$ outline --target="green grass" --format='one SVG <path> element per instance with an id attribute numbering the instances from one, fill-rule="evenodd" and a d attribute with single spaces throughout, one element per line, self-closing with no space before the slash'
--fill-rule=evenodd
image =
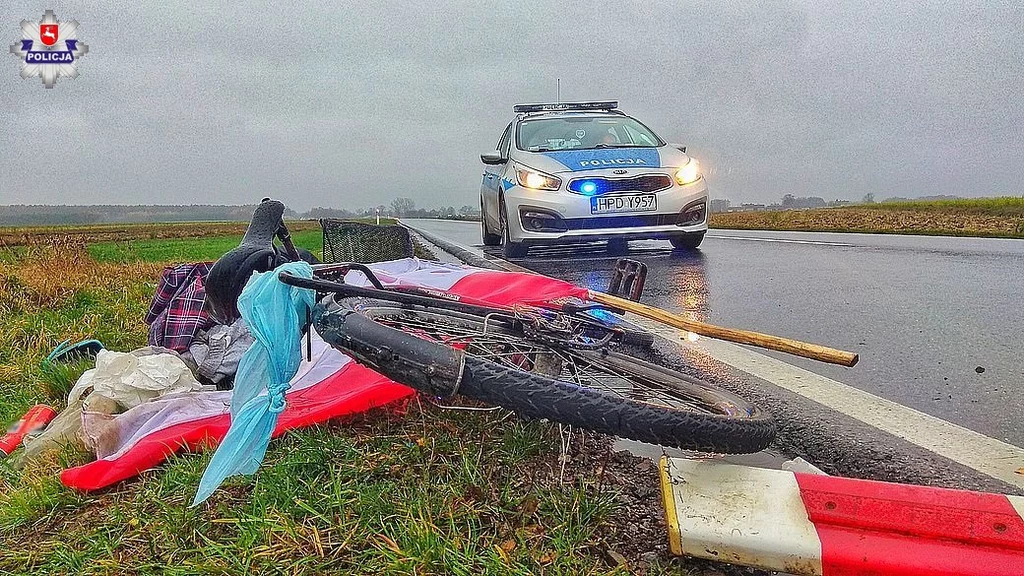
<path id="1" fill-rule="evenodd" d="M 156 262 L 213 261 L 226 252 L 238 246 L 242 236 L 238 235 L 204 238 L 149 239 L 105 242 L 88 245 L 88 251 L 91 257 L 101 262 L 126 262 L 133 261 Z M 295 246 L 307 249 L 321 258 L 323 247 L 322 233 L 318 228 L 296 232 L 292 235 Z"/>
<path id="2" fill-rule="evenodd" d="M 57 344 L 66 339 L 74 341 L 96 338 L 109 348 L 117 350 L 129 350 L 146 345 L 146 332 L 142 319 L 155 285 L 155 278 L 130 278 L 117 290 L 101 290 L 90 288 L 72 289 L 69 294 L 45 300 L 38 308 L 17 302 L 7 306 L 0 302 L 0 309 L 7 311 L 0 325 L 0 398 L 0 425 L 12 421 L 34 403 L 48 403 L 58 408 L 63 407 L 67 391 L 87 365 L 80 363 L 43 366 L 42 361 Z"/>
<path id="3" fill-rule="evenodd" d="M 618 509 L 613 491 L 596 489 L 593 478 L 578 478 L 563 485 L 540 482 L 530 463 L 557 446 L 557 432 L 544 424 L 505 420 L 501 414 L 484 415 L 421 409 L 414 404 L 406 417 L 378 412 L 355 424 L 325 426 L 297 431 L 273 442 L 262 470 L 253 478 L 234 478 L 199 509 L 188 507 L 210 454 L 174 456 L 168 464 L 106 494 L 82 495 L 63 489 L 53 478 L 25 478 L 9 471 L 3 475 L 6 493 L 0 500 L 0 574 L 132 573 L 149 574 L 245 573 L 476 574 L 598 573 L 614 572 L 599 553 L 601 533 Z"/>

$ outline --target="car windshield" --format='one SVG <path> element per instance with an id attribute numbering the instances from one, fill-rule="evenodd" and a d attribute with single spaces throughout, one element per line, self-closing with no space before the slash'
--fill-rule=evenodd
<path id="1" fill-rule="evenodd" d="M 664 145 L 660 138 L 642 124 L 634 119 L 626 116 L 580 116 L 527 119 L 519 123 L 517 133 L 517 147 L 521 150 L 535 152 L 562 150 L 579 150 L 603 148 L 636 147 L 654 147 Z"/>

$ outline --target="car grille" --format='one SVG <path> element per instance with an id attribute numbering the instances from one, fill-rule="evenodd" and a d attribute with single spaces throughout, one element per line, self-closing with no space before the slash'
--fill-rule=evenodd
<path id="1" fill-rule="evenodd" d="M 617 228 L 641 227 L 674 225 L 678 223 L 679 214 L 659 214 L 657 215 L 642 215 L 568 219 L 564 220 L 568 230 L 583 230 Z"/>
<path id="2" fill-rule="evenodd" d="M 581 188 L 584 183 L 591 182 L 596 185 L 596 192 L 590 195 L 597 195 L 620 192 L 656 192 L 671 187 L 672 183 L 671 177 L 663 175 L 642 175 L 629 178 L 606 178 L 602 177 L 578 178 L 569 182 L 568 189 L 576 193 L 583 193 Z"/>

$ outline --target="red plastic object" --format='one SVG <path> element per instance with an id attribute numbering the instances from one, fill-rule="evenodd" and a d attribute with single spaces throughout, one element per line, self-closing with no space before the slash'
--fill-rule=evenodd
<path id="1" fill-rule="evenodd" d="M 8 428 L 7 432 L 0 440 L 0 453 L 6 456 L 12 453 L 21 443 L 26 436 L 32 433 L 43 429 L 57 416 L 57 412 L 49 406 L 40 404 L 32 407 L 18 421 Z"/>
<path id="2" fill-rule="evenodd" d="M 935 576 L 958 575 L 1015 576 L 1024 575 L 1024 520 L 1005 495 L 822 476 L 797 473 L 796 477 L 808 517 L 814 525 L 821 543 L 823 573 L 828 576 L 854 576 L 882 574 L 889 576 Z"/>

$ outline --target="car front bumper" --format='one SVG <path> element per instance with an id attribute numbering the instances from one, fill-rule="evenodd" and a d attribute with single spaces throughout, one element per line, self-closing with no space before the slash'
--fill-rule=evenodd
<path id="1" fill-rule="evenodd" d="M 674 185 L 667 189 L 653 193 L 657 198 L 657 211 L 595 215 L 591 213 L 591 197 L 562 190 L 556 192 L 532 190 L 516 185 L 506 190 L 504 196 L 507 208 L 510 236 L 513 241 L 531 245 L 570 243 L 614 239 L 630 240 L 651 239 L 666 239 L 677 236 L 706 231 L 709 205 L 706 181 L 702 178 L 696 182 L 683 186 Z M 634 195 L 639 193 L 632 192 L 620 195 Z"/>

